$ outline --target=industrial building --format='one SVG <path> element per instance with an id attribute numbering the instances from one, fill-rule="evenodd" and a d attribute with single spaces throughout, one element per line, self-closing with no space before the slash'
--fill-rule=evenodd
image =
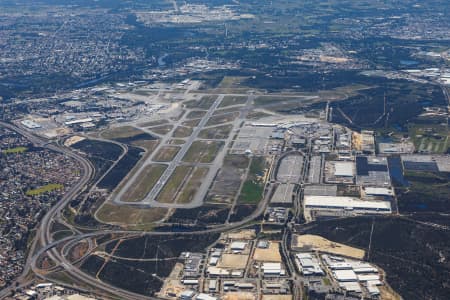
<path id="1" fill-rule="evenodd" d="M 304 195 L 307 196 L 337 196 L 337 185 L 306 185 L 304 188 Z"/>
<path id="2" fill-rule="evenodd" d="M 230 250 L 235 251 L 242 252 L 240 251 L 244 251 L 248 244 L 247 242 L 235 241 L 237 242 L 232 242 L 230 246 Z"/>
<path id="3" fill-rule="evenodd" d="M 311 253 L 297 253 L 295 261 L 300 272 L 305 276 L 313 275 L 317 276 L 321 276 L 325 275 L 325 274 L 319 263 L 319 261 L 315 255 Z"/>
<path id="4" fill-rule="evenodd" d="M 354 163 L 350 161 L 339 161 L 334 163 L 335 167 L 334 175 L 338 177 L 353 177 L 354 175 Z"/>
<path id="5" fill-rule="evenodd" d="M 368 196 L 374 196 L 393 197 L 394 195 L 394 190 L 387 188 L 371 187 L 367 187 L 363 189 L 365 195 Z"/>
<path id="6" fill-rule="evenodd" d="M 281 205 L 286 206 L 292 206 L 294 192 L 295 188 L 295 184 L 289 183 L 285 184 L 282 184 L 278 185 L 270 201 L 273 204 Z"/>
<path id="7" fill-rule="evenodd" d="M 332 277 L 340 287 L 348 292 L 363 293 L 372 296 L 378 296 L 380 292 L 377 286 L 383 285 L 379 271 L 376 267 L 368 263 L 338 256 L 334 256 L 326 254 L 322 254 L 321 258 Z"/>
<path id="8" fill-rule="evenodd" d="M 357 156 L 356 159 L 356 170 L 357 184 L 362 186 L 385 187 L 391 187 L 391 182 L 388 168 L 387 157 L 365 156 Z"/>
<path id="9" fill-rule="evenodd" d="M 374 154 L 375 152 L 375 140 L 374 133 L 373 131 L 363 130 L 361 132 L 361 149 L 364 154 Z"/>
<path id="10" fill-rule="evenodd" d="M 328 183 L 333 183 L 352 184 L 354 183 L 355 165 L 354 161 L 327 161 L 325 165 L 325 181 Z"/>
<path id="11" fill-rule="evenodd" d="M 261 267 L 263 274 L 265 277 L 282 276 L 286 275 L 286 271 L 283 268 L 281 263 L 274 263 L 264 262 Z"/>
<path id="12" fill-rule="evenodd" d="M 183 262 L 184 266 L 183 273 L 183 278 L 196 278 L 200 277 L 201 273 L 202 259 L 203 261 L 204 256 L 202 253 L 182 252 L 179 258 L 180 261 Z M 192 282 L 189 284 L 193 284 Z"/>
<path id="13" fill-rule="evenodd" d="M 304 205 L 305 209 L 313 209 L 336 210 L 358 211 L 365 212 L 372 212 L 387 213 L 391 213 L 391 207 L 390 202 L 386 201 L 369 201 L 361 200 L 357 198 L 347 197 L 321 196 L 304 196 Z"/>
<path id="14" fill-rule="evenodd" d="M 450 172 L 450 155 L 402 155 L 401 157 L 404 169 L 410 171 L 418 171 L 439 172 Z"/>
<path id="15" fill-rule="evenodd" d="M 304 160 L 304 156 L 297 154 L 294 154 L 285 156 L 281 159 L 277 170 L 276 179 L 280 182 L 285 183 L 289 183 L 298 184 L 301 179 L 301 171 L 303 166 Z"/>
<path id="16" fill-rule="evenodd" d="M 320 156 L 312 156 L 310 160 L 309 172 L 308 177 L 308 181 L 306 182 L 313 184 L 320 184 L 321 182 L 321 171 L 322 157 Z"/>
<path id="17" fill-rule="evenodd" d="M 285 223 L 288 219 L 289 211 L 290 210 L 284 207 L 268 207 L 265 213 L 265 218 L 264 218 L 267 222 L 274 223 Z"/>

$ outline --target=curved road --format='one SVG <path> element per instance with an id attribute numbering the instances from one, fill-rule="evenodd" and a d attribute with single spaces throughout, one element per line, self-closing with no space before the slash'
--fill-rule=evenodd
<path id="1" fill-rule="evenodd" d="M 30 255 L 24 268 L 23 274 L 27 274 L 32 269 L 37 276 L 47 280 L 53 280 L 40 273 L 37 267 L 37 263 L 40 256 L 45 253 L 58 265 L 64 269 L 72 278 L 94 288 L 96 292 L 102 291 L 110 295 L 114 295 L 123 299 L 157 299 L 155 298 L 133 293 L 116 287 L 101 281 L 83 272 L 73 265 L 62 255 L 57 251 L 56 247 L 66 242 L 73 242 L 100 236 L 110 233 L 115 234 L 122 234 L 126 237 L 141 235 L 161 236 L 162 235 L 193 235 L 209 233 L 220 233 L 229 230 L 239 228 L 262 214 L 269 200 L 270 193 L 266 193 L 260 204 L 254 212 L 247 218 L 239 222 L 231 223 L 221 227 L 215 227 L 193 232 L 151 232 L 116 230 L 106 230 L 87 233 L 78 233 L 54 242 L 51 233 L 51 228 L 52 222 L 60 218 L 60 213 L 70 201 L 79 195 L 87 186 L 93 175 L 93 168 L 89 161 L 83 157 L 65 148 L 51 144 L 44 140 L 39 138 L 19 127 L 0 121 L 0 125 L 6 127 L 19 133 L 28 138 L 30 142 L 38 146 L 47 148 L 57 152 L 62 153 L 78 161 L 83 169 L 82 176 L 79 181 L 66 192 L 62 199 L 53 206 L 43 218 L 37 230 L 36 237 L 36 244 L 42 246 L 33 254 L 30 250 Z M 0 292 L 0 299 L 8 295 L 12 288 L 12 285 L 10 289 L 5 289 Z M 63 282 L 58 284 L 66 285 Z"/>

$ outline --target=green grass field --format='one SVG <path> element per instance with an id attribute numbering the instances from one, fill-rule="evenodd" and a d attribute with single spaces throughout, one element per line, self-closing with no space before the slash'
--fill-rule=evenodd
<path id="1" fill-rule="evenodd" d="M 26 195 L 31 196 L 39 195 L 41 194 L 50 192 L 56 190 L 62 189 L 64 186 L 61 184 L 49 184 L 45 185 L 35 189 L 29 190 L 26 193 Z"/>
<path id="2" fill-rule="evenodd" d="M 259 202 L 262 198 L 264 190 L 264 186 L 265 182 L 263 181 L 264 170 L 266 166 L 266 161 L 261 156 L 253 158 L 249 167 L 249 172 L 246 180 L 244 183 L 238 199 L 239 203 L 248 204 L 254 204 Z"/>
<path id="3" fill-rule="evenodd" d="M 411 139 L 415 146 L 417 150 L 422 152 L 439 153 L 445 153 L 448 149 L 450 145 L 449 141 L 450 135 L 449 131 L 446 125 L 434 124 L 428 125 L 414 125 L 409 127 L 409 132 Z"/>
<path id="4" fill-rule="evenodd" d="M 26 147 L 17 147 L 13 148 L 2 150 L 2 153 L 5 154 L 12 154 L 23 153 L 27 151 L 29 149 Z"/>
<path id="5" fill-rule="evenodd" d="M 251 180 L 247 180 L 244 184 L 241 191 L 239 198 L 239 202 L 241 203 L 248 204 L 253 204 L 257 203 L 262 199 L 262 195 L 264 188 L 263 184 L 259 182 L 256 182 Z"/>

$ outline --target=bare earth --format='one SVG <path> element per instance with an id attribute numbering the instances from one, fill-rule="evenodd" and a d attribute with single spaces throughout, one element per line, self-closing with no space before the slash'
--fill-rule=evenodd
<path id="1" fill-rule="evenodd" d="M 356 248 L 333 242 L 324 238 L 320 236 L 312 235 L 293 235 L 292 245 L 293 249 L 303 250 L 308 251 L 320 251 L 340 255 L 351 257 L 359 259 L 363 259 L 365 254 L 364 250 Z"/>

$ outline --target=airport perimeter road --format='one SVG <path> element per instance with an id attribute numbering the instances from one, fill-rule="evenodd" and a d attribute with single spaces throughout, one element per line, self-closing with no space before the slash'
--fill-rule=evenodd
<path id="1" fill-rule="evenodd" d="M 188 151 L 200 132 L 205 126 L 208 121 L 221 102 L 225 95 L 219 95 L 200 122 L 194 129 L 190 136 L 183 145 L 180 150 L 174 158 L 168 165 L 166 169 L 152 189 L 142 201 L 136 204 L 142 205 L 143 204 L 149 204 L 153 207 L 175 207 L 177 204 L 164 203 L 160 203 L 155 200 L 177 167 L 181 163 L 183 158 Z M 117 196 L 112 200 L 116 203 L 125 204 L 123 203 L 131 204 L 123 200 L 127 190 L 134 184 L 141 172 L 141 170 L 146 164 L 144 163 L 139 171 L 138 169 L 131 178 L 125 184 L 117 194 Z"/>

